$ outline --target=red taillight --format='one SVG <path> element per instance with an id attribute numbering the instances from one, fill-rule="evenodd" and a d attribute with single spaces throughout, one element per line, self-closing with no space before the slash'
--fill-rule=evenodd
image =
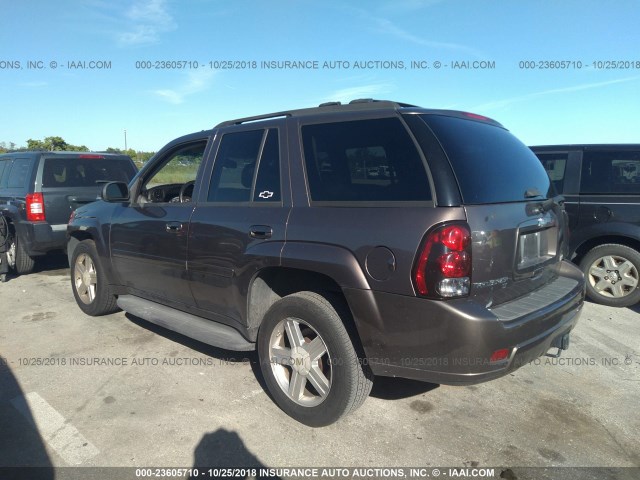
<path id="1" fill-rule="evenodd" d="M 31 194 L 26 194 L 26 212 L 27 220 L 35 222 L 45 221 L 45 217 L 44 200 L 42 193 L 35 193 Z"/>
<path id="2" fill-rule="evenodd" d="M 455 225 L 453 226 L 446 227 L 442 230 L 441 237 L 441 242 L 448 248 L 455 251 L 461 251 L 465 250 L 470 242 L 470 235 L 467 228 Z"/>
<path id="3" fill-rule="evenodd" d="M 469 255 L 465 252 L 454 252 L 452 253 L 444 254 L 437 258 L 440 265 L 440 269 L 443 275 L 448 278 L 458 278 L 467 276 L 470 270 L 470 264 L 471 264 Z"/>
<path id="4" fill-rule="evenodd" d="M 506 360 L 509 356 L 510 350 L 508 349 L 499 349 L 501 350 L 496 350 L 491 356 L 489 362 L 492 363 L 497 363 Z"/>
<path id="5" fill-rule="evenodd" d="M 471 235 L 467 224 L 455 224 L 440 227 L 430 232 L 424 242 L 414 270 L 414 283 L 417 291 L 420 295 L 427 296 L 446 297 L 463 296 L 468 294 L 469 288 L 471 268 Z"/>
<path id="6" fill-rule="evenodd" d="M 102 155 L 94 154 L 82 154 L 78 156 L 78 158 L 87 159 L 102 159 L 106 158 Z"/>

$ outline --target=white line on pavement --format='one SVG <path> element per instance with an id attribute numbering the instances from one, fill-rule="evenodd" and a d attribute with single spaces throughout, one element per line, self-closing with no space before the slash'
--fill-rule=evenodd
<path id="1" fill-rule="evenodd" d="M 28 420 L 33 420 L 35 428 L 46 443 L 69 465 L 80 465 L 98 454 L 99 450 L 84 437 L 72 424 L 68 423 L 64 417 L 50 405 L 37 392 L 31 392 L 23 396 L 19 396 L 11 400 L 14 407 Z"/>

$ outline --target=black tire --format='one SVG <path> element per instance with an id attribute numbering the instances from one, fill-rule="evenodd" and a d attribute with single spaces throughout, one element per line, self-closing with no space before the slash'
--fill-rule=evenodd
<path id="1" fill-rule="evenodd" d="M 594 302 L 613 307 L 627 307 L 640 302 L 640 253 L 634 249 L 623 245 L 615 244 L 606 244 L 595 247 L 584 256 L 580 262 L 580 267 L 586 277 L 586 289 L 587 297 Z"/>
<path id="2" fill-rule="evenodd" d="M 94 242 L 90 240 L 84 240 L 76 245 L 71 258 L 70 271 L 73 294 L 78 305 L 83 312 L 92 316 L 99 316 L 113 313 L 119 310 L 116 303 L 116 297 L 113 293 L 100 262 Z"/>
<path id="3" fill-rule="evenodd" d="M 28 274 L 33 272 L 35 264 L 35 260 L 30 256 L 26 252 L 23 245 L 22 241 L 18 235 L 12 235 L 12 241 L 15 245 L 15 264 L 14 268 L 17 274 Z"/>
<path id="4" fill-rule="evenodd" d="M 317 427 L 329 425 L 359 407 L 371 392 L 373 376 L 362 355 L 358 354 L 343 320 L 350 320 L 348 309 L 336 301 L 330 302 L 322 295 L 312 292 L 299 292 L 285 297 L 275 303 L 266 313 L 258 334 L 258 350 L 261 368 L 268 390 L 279 407 L 291 417 L 308 426 Z M 289 350 L 288 363 L 271 362 L 271 358 Z M 294 328 L 299 336 L 300 347 L 293 346 L 288 328 Z M 302 385 L 298 389 L 300 395 L 287 393 L 295 389 L 295 385 Z M 318 357 L 323 347 L 325 353 Z M 291 383 L 294 378 L 301 381 Z M 281 358 L 288 358 L 285 353 Z"/>

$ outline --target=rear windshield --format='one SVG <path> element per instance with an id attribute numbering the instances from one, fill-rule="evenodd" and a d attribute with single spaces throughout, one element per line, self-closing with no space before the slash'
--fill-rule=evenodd
<path id="1" fill-rule="evenodd" d="M 423 120 L 427 123 L 441 143 L 449 159 L 457 179 L 464 203 L 477 204 L 515 202 L 553 195 L 549 178 L 544 168 L 531 150 L 506 130 L 502 128 L 477 121 L 438 115 L 422 115 Z"/>
<path id="2" fill-rule="evenodd" d="M 87 187 L 94 186 L 111 181 L 120 181 L 128 183 L 135 174 L 135 169 L 129 159 L 105 158 L 100 159 L 92 158 L 47 158 L 44 163 L 42 181 L 43 187 Z"/>

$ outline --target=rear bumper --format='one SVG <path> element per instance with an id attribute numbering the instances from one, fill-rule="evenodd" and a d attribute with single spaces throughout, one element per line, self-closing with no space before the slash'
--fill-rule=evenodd
<path id="1" fill-rule="evenodd" d="M 51 225 L 47 223 L 32 223 L 24 222 L 15 225 L 18 234 L 27 253 L 31 256 L 43 255 L 51 251 L 58 250 L 64 250 L 66 246 L 66 225 Z"/>
<path id="2" fill-rule="evenodd" d="M 581 271 L 568 262 L 563 262 L 558 285 L 549 284 L 538 291 L 492 310 L 470 298 L 444 302 L 363 290 L 349 290 L 345 292 L 353 313 L 368 362 L 374 374 L 384 376 L 394 376 L 442 384 L 474 384 L 500 377 L 536 359 L 558 343 L 561 337 L 571 331 L 577 322 L 584 302 L 584 282 Z M 509 355 L 505 361 L 490 363 L 491 354 L 500 349 L 508 349 Z M 532 302 L 538 302 L 536 308 L 530 308 Z M 547 299 L 548 303 L 540 303 L 541 299 Z"/>

